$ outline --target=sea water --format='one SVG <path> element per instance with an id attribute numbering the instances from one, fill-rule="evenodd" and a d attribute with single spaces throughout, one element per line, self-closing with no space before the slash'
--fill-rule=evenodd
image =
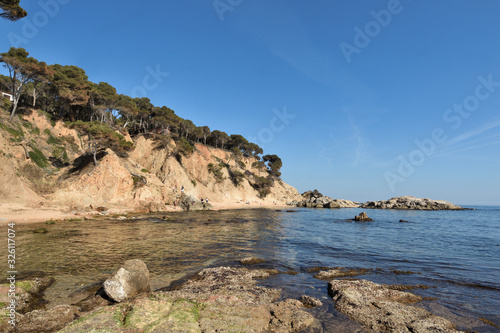
<path id="1" fill-rule="evenodd" d="M 456 323 L 458 328 L 486 332 L 497 332 L 496 327 L 484 323 L 480 317 L 500 326 L 500 207 L 477 206 L 475 210 L 455 211 L 419 211 L 343 209 L 283 209 L 269 210 L 259 209 L 182 213 L 169 213 L 166 217 L 155 215 L 129 217 L 125 220 L 108 219 L 57 222 L 52 225 L 40 224 L 16 225 L 17 269 L 22 277 L 40 273 L 55 277 L 56 282 L 45 292 L 51 306 L 74 300 L 75 292 L 93 284 L 101 283 L 126 260 L 134 258 L 144 260 L 150 271 L 153 289 L 161 289 L 205 267 L 224 265 L 238 265 L 241 258 L 253 256 L 266 260 L 259 267 L 273 268 L 293 274 L 279 274 L 261 282 L 265 285 L 283 289 L 283 297 L 299 298 L 303 293 L 319 298 L 325 303 L 321 308 L 311 310 L 323 323 L 325 331 L 354 331 L 359 328 L 334 309 L 334 303 L 328 295 L 326 282 L 314 278 L 309 269 L 316 267 L 340 267 L 370 269 L 366 274 L 356 277 L 386 284 L 423 285 L 429 288 L 410 291 L 430 299 L 421 303 L 423 307 Z M 351 219 L 364 210 L 374 222 L 355 222 Z M 48 228 L 45 234 L 32 233 L 38 227 Z"/>

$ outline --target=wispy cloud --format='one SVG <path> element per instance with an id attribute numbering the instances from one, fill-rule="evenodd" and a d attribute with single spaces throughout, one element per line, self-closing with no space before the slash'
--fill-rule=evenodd
<path id="1" fill-rule="evenodd" d="M 500 144 L 500 140 L 498 140 L 500 137 L 500 133 L 492 135 L 465 142 L 462 144 L 456 144 L 443 149 L 431 156 L 431 158 L 437 158 L 470 150 L 482 148 L 488 146 Z"/>
<path id="2" fill-rule="evenodd" d="M 490 130 L 500 126 L 500 119 L 496 119 L 492 121 L 489 121 L 481 126 L 472 130 L 457 136 L 447 141 L 444 145 L 448 146 L 452 146 L 457 144 L 463 141 L 465 141 L 478 136 Z"/>

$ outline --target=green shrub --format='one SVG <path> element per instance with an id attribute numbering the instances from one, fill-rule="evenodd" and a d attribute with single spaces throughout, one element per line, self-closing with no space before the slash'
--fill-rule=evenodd
<path id="1" fill-rule="evenodd" d="M 69 158 L 66 151 L 65 147 L 61 146 L 56 146 L 55 148 L 54 146 L 52 153 L 53 157 L 57 159 L 61 159 L 64 163 L 69 163 Z"/>
<path id="2" fill-rule="evenodd" d="M 12 103 L 9 98 L 5 97 L 4 97 L 0 99 L 0 106 L 6 110 L 9 110 L 11 107 Z"/>
<path id="3" fill-rule="evenodd" d="M 193 146 L 183 137 L 181 137 L 177 143 L 178 152 L 183 155 L 186 156 L 188 156 L 192 154 L 194 150 L 194 146 Z"/>
<path id="4" fill-rule="evenodd" d="M 20 142 L 22 141 L 24 137 L 24 133 L 21 126 L 18 127 L 18 129 L 15 129 L 8 126 L 0 122 L 0 128 L 4 129 L 14 137 L 12 141 L 16 142 Z"/>
<path id="5" fill-rule="evenodd" d="M 24 127 L 30 131 L 30 132 L 35 134 L 40 135 L 40 129 L 30 122 L 28 121 L 23 121 L 22 123 L 23 127 Z"/>
<path id="6" fill-rule="evenodd" d="M 58 139 L 51 135 L 49 135 L 49 137 L 47 141 L 46 140 L 47 144 L 51 145 L 55 145 L 60 143 L 59 139 Z"/>
<path id="7" fill-rule="evenodd" d="M 45 129 L 44 132 L 44 134 L 51 136 L 52 135 L 50 129 Z"/>
<path id="8" fill-rule="evenodd" d="M 258 192 L 260 197 L 263 198 L 268 195 L 271 191 L 270 189 L 274 184 L 273 180 L 269 178 L 262 177 L 256 176 L 254 174 L 254 181 L 252 185 L 253 188 Z"/>
<path id="9" fill-rule="evenodd" d="M 196 180 L 191 180 L 191 182 L 195 188 L 197 185 L 197 184 Z"/>
<path id="10" fill-rule="evenodd" d="M 138 188 L 145 185 L 146 183 L 146 178 L 143 176 L 139 177 L 135 176 L 132 176 L 135 188 Z"/>
<path id="11" fill-rule="evenodd" d="M 142 171 L 140 172 L 146 173 L 150 173 L 150 171 L 144 168 L 140 170 Z"/>
<path id="12" fill-rule="evenodd" d="M 49 166 L 48 160 L 47 159 L 43 153 L 38 149 L 34 147 L 33 147 L 31 152 L 29 152 L 29 155 L 32 160 L 36 164 L 41 168 L 45 168 Z"/>
<path id="13" fill-rule="evenodd" d="M 220 164 L 216 166 L 212 163 L 210 163 L 206 166 L 208 167 L 208 171 L 213 174 L 217 181 L 220 182 L 224 180 L 224 178 L 223 174 L 221 170 L 221 166 Z"/>
<path id="14" fill-rule="evenodd" d="M 242 172 L 238 171 L 232 171 L 231 169 L 230 174 L 232 182 L 236 185 L 240 185 L 243 180 L 245 179 L 245 175 Z"/>
<path id="15" fill-rule="evenodd" d="M 243 161 L 239 160 L 237 160 L 236 163 L 240 168 L 244 170 L 245 168 L 246 170 L 246 165 Z"/>

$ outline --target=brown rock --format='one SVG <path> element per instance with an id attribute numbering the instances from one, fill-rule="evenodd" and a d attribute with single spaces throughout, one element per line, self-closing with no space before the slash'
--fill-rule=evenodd
<path id="1" fill-rule="evenodd" d="M 315 319 L 312 315 L 302 310 L 304 306 L 299 300 L 288 299 L 287 300 L 271 305 L 271 311 L 272 317 L 270 323 L 270 330 L 277 332 L 297 332 L 302 330 L 313 324 Z"/>
<path id="2" fill-rule="evenodd" d="M 15 327 L 17 333 L 40 332 L 53 332 L 62 329 L 69 323 L 78 318 L 79 311 L 78 307 L 66 305 L 62 305 L 49 310 L 35 310 L 24 315 L 18 315 L 19 319 Z"/>
<path id="3" fill-rule="evenodd" d="M 361 323 L 370 329 L 379 331 L 402 332 L 447 332 L 456 332 L 452 323 L 445 319 L 434 315 L 424 309 L 408 305 L 408 303 L 414 303 L 423 299 L 421 297 L 410 293 L 391 289 L 384 285 L 377 284 L 366 280 L 333 280 L 328 283 L 328 290 L 333 299 L 336 303 L 335 308 L 339 311 L 347 315 L 352 319 Z"/>
<path id="4" fill-rule="evenodd" d="M 367 222 L 373 221 L 373 219 L 369 218 L 365 212 L 360 213 L 359 215 L 355 216 L 354 220 L 356 221 Z"/>
<path id="5" fill-rule="evenodd" d="M 240 260 L 240 263 L 243 265 L 252 265 L 262 263 L 266 262 L 265 261 L 265 260 L 260 258 L 254 257 L 248 257 Z"/>
<path id="6" fill-rule="evenodd" d="M 302 295 L 300 299 L 301 302 L 307 307 L 315 307 L 322 306 L 322 302 L 318 299 L 311 296 L 306 295 Z"/>

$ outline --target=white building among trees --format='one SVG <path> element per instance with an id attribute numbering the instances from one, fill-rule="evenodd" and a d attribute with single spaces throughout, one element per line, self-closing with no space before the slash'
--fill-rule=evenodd
<path id="1" fill-rule="evenodd" d="M 13 95 L 8 93 L 2 92 L 1 91 L 2 98 L 5 97 L 10 98 L 8 99 L 12 102 L 14 101 L 13 96 Z"/>

